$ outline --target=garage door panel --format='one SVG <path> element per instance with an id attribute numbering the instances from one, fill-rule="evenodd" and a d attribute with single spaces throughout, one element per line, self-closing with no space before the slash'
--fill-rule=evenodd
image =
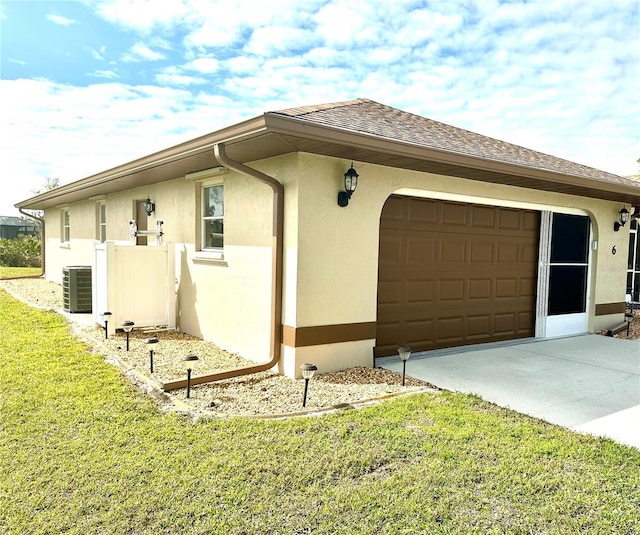
<path id="1" fill-rule="evenodd" d="M 515 299 L 517 295 L 518 282 L 516 278 L 501 278 L 496 280 L 496 286 L 495 299 Z"/>
<path id="2" fill-rule="evenodd" d="M 492 296 L 492 281 L 489 277 L 484 279 L 469 279 L 468 284 L 468 297 L 469 301 L 486 300 L 490 300 Z"/>
<path id="3" fill-rule="evenodd" d="M 480 263 L 485 263 L 489 264 L 493 262 L 494 258 L 494 245 L 492 242 L 488 242 L 470 242 L 470 261 L 475 264 Z"/>
<path id="4" fill-rule="evenodd" d="M 420 236 L 406 239 L 406 246 L 407 250 L 406 255 L 407 265 L 412 266 L 425 264 L 432 265 L 436 260 L 436 254 L 438 245 L 437 241 L 424 236 Z"/>
<path id="5" fill-rule="evenodd" d="M 441 344 L 459 340 L 462 338 L 463 334 L 464 319 L 459 316 L 455 317 L 447 317 L 439 318 L 436 322 L 437 331 L 436 334 L 436 343 Z"/>
<path id="6" fill-rule="evenodd" d="M 442 215 L 441 220 L 442 224 L 446 225 L 461 226 L 466 226 L 468 221 L 468 212 L 465 206 L 458 203 L 454 203 L 442 202 L 441 207 Z"/>
<path id="7" fill-rule="evenodd" d="M 397 304 L 401 302 L 404 294 L 404 290 L 400 281 L 393 281 L 387 282 L 381 281 L 378 285 L 378 305 Z"/>
<path id="8" fill-rule="evenodd" d="M 380 237 L 379 254 L 380 262 L 385 265 L 390 265 L 392 266 L 400 263 L 403 257 L 402 252 L 404 240 L 401 234 L 395 235 L 388 233 Z"/>
<path id="9" fill-rule="evenodd" d="M 464 264 L 466 261 L 466 252 L 467 242 L 464 240 L 457 240 L 451 241 L 440 242 L 440 264 Z"/>
<path id="10" fill-rule="evenodd" d="M 461 304 L 464 302 L 465 288 L 465 279 L 461 279 L 445 280 L 439 280 L 438 290 L 437 294 L 440 302 L 449 303 L 454 302 Z"/>
<path id="11" fill-rule="evenodd" d="M 431 304 L 434 300 L 435 296 L 434 287 L 434 280 L 408 280 L 406 283 L 406 302 L 408 303 L 422 305 Z"/>
<path id="12" fill-rule="evenodd" d="M 527 278 L 523 277 L 519 279 L 519 296 L 533 298 L 531 299 L 532 303 L 536 295 L 536 285 L 537 281 L 533 278 Z"/>
<path id="13" fill-rule="evenodd" d="M 497 263 L 506 263 L 517 264 L 520 257 L 519 253 L 520 245 L 517 243 L 507 243 L 503 242 L 498 244 L 498 248 Z"/>
<path id="14" fill-rule="evenodd" d="M 476 343 L 533 336 L 537 265 L 539 212 L 421 199 L 393 197 L 388 200 L 392 217 L 387 218 L 387 203 L 381 216 L 378 303 L 378 326 L 376 355 L 395 354 L 398 345 L 408 344 L 416 351 Z"/>
<path id="15" fill-rule="evenodd" d="M 471 217 L 471 226 L 475 228 L 484 227 L 494 229 L 496 222 L 495 208 L 487 206 L 477 205 L 470 207 Z"/>
<path id="16" fill-rule="evenodd" d="M 527 264 L 537 261 L 538 255 L 538 249 L 537 245 L 529 244 L 520 244 L 520 262 Z"/>
<path id="17" fill-rule="evenodd" d="M 433 325 L 433 320 L 420 320 L 422 321 L 407 322 L 405 328 L 405 338 L 408 344 L 421 344 L 428 343 L 432 337 Z"/>
<path id="18" fill-rule="evenodd" d="M 508 312 L 510 313 L 495 314 L 493 320 L 494 318 L 494 327 L 493 334 L 498 336 L 503 335 L 510 335 L 517 332 L 517 314 L 512 312 Z"/>
<path id="19" fill-rule="evenodd" d="M 521 227 L 521 219 L 519 210 L 497 209 L 499 214 L 498 221 L 499 221 L 498 228 L 506 230 L 519 230 Z"/>
<path id="20" fill-rule="evenodd" d="M 540 220 L 538 212 L 530 211 L 526 211 L 521 213 L 522 226 L 522 230 L 528 231 L 533 235 L 538 236 L 539 230 Z"/>
<path id="21" fill-rule="evenodd" d="M 534 329 L 535 325 L 535 315 L 530 312 L 520 312 L 518 315 L 518 333 L 524 336 L 531 336 L 527 333 L 529 333 Z"/>
<path id="22" fill-rule="evenodd" d="M 417 203 L 404 203 L 404 208 L 403 212 L 405 220 L 415 223 L 426 223 L 432 225 L 438 223 L 439 204 L 438 201 L 432 200 L 423 200 L 423 202 Z"/>
<path id="23" fill-rule="evenodd" d="M 491 315 L 487 314 L 471 316 L 467 316 L 467 334 L 468 338 L 475 340 L 487 337 L 488 333 L 492 332 Z"/>

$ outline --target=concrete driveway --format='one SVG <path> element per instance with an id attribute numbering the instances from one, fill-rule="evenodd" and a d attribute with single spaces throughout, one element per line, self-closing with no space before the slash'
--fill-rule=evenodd
<path id="1" fill-rule="evenodd" d="M 407 364 L 407 375 L 427 381 L 443 389 L 475 394 L 490 402 L 578 431 L 611 438 L 617 441 L 640 449 L 640 341 L 609 338 L 598 334 L 545 340 L 532 340 L 498 344 L 467 349 L 462 348 L 413 354 Z M 398 357 L 377 359 L 377 365 L 398 372 L 402 372 L 402 364 Z"/>

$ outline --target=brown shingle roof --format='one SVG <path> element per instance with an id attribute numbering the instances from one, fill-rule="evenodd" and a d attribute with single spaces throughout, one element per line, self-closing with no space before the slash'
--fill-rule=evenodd
<path id="1" fill-rule="evenodd" d="M 439 150 L 536 169 L 620 184 L 633 183 L 628 179 L 603 171 L 482 135 L 407 112 L 367 99 L 358 99 L 349 101 L 292 108 L 271 113 L 295 118 L 306 122 L 338 128 Z"/>

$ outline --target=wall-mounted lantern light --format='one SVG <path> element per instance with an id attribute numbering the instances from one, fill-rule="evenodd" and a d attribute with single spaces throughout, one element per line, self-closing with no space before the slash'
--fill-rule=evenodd
<path id="1" fill-rule="evenodd" d="M 153 361 L 154 353 L 154 349 L 153 351 L 154 344 L 158 344 L 158 338 L 156 337 L 152 337 L 145 339 L 144 343 L 150 345 L 150 373 L 153 374 L 154 372 L 154 359 Z"/>
<path id="2" fill-rule="evenodd" d="M 353 162 L 350 168 L 345 172 L 344 177 L 344 191 L 339 192 L 338 197 L 338 205 L 342 207 L 346 207 L 354 191 L 356 190 L 359 176 L 355 169 L 353 167 Z"/>
<path id="3" fill-rule="evenodd" d="M 617 231 L 616 232 L 628 222 L 630 215 L 628 210 L 624 207 L 619 211 L 618 215 L 618 219 L 619 220 L 614 223 L 614 231 Z"/>
<path id="4" fill-rule="evenodd" d="M 134 325 L 135 325 L 133 321 L 129 320 L 125 321 L 121 324 L 122 328 L 126 334 L 126 350 L 128 353 L 129 349 L 129 337 L 130 333 L 133 329 Z"/>
<path id="5" fill-rule="evenodd" d="M 195 361 L 200 360 L 197 356 L 192 354 L 188 354 L 181 358 L 186 363 L 187 369 L 186 368 L 187 374 L 187 392 L 186 397 L 190 399 L 191 379 L 192 368 L 195 364 Z"/>
<path id="6" fill-rule="evenodd" d="M 152 216 L 151 215 L 155 210 L 155 203 L 151 201 L 149 197 L 148 196 L 144 204 L 144 209 L 148 216 Z"/>
<path id="7" fill-rule="evenodd" d="M 104 322 L 105 339 L 108 339 L 108 321 L 112 315 L 112 313 L 107 311 L 104 312 L 100 314 Z"/>
<path id="8" fill-rule="evenodd" d="M 314 375 L 318 368 L 313 364 L 306 363 L 300 366 L 300 368 L 302 371 L 303 377 L 305 381 L 305 385 L 303 399 L 303 407 L 306 407 L 306 401 L 307 397 L 309 380 L 313 378 Z"/>
<path id="9" fill-rule="evenodd" d="M 403 363 L 402 386 L 406 386 L 405 385 L 406 363 L 409 358 L 411 354 L 411 348 L 409 347 L 399 347 L 398 352 Z"/>

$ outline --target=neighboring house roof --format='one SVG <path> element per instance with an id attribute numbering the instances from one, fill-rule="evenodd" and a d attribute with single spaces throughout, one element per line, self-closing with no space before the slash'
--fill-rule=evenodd
<path id="1" fill-rule="evenodd" d="M 617 201 L 640 206 L 640 185 L 632 180 L 435 121 L 366 99 L 357 99 L 350 101 L 292 108 L 268 113 L 44 193 L 17 204 L 19 208 L 41 209 L 98 195 L 169 180 L 219 165 L 213 155 L 213 145 L 224 142 L 227 156 L 243 163 L 298 151 L 476 180 Z"/>
<path id="2" fill-rule="evenodd" d="M 40 224 L 30 220 L 25 219 L 15 216 L 0 216 L 0 226 L 23 227 L 38 227 Z"/>

